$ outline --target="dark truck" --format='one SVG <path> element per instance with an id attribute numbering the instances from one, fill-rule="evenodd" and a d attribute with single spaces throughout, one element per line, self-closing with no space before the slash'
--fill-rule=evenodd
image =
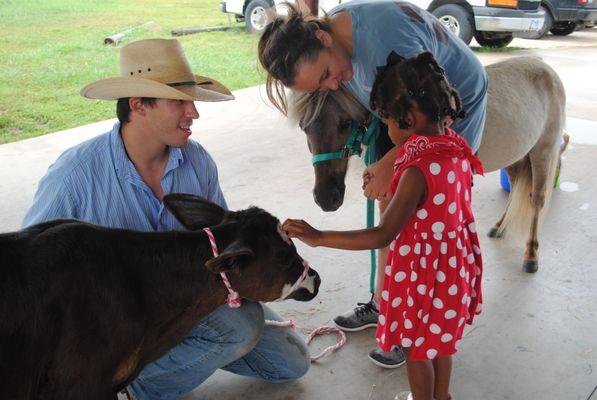
<path id="1" fill-rule="evenodd" d="M 538 10 L 541 0 L 406 0 L 432 13 L 449 29 L 468 45 L 474 37 L 479 44 L 483 46 L 502 47 L 507 45 L 513 40 L 513 32 L 534 32 L 543 24 L 544 12 Z M 273 14 L 267 10 L 275 6 L 275 13 L 282 14 L 287 11 L 283 5 L 284 1 L 292 2 L 296 0 L 220 0 L 220 10 L 234 16 L 238 22 L 244 20 L 249 31 L 255 33 L 261 33 Z M 352 0 L 318 0 L 320 15 L 331 10 L 335 6 Z"/>
<path id="2" fill-rule="evenodd" d="M 585 27 L 593 27 L 597 18 L 597 0 L 542 0 L 539 8 L 545 12 L 545 17 L 543 25 L 535 32 L 530 32 L 517 34 L 516 36 L 531 39 L 539 39 L 545 36 L 549 32 L 557 36 L 565 36 Z"/>

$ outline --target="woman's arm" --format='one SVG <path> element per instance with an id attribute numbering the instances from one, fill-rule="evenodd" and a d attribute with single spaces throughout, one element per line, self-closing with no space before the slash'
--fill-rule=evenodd
<path id="1" fill-rule="evenodd" d="M 398 234 L 406 222 L 414 212 L 418 204 L 425 199 L 426 185 L 424 176 L 419 169 L 412 167 L 406 169 L 401 178 L 396 192 L 383 215 L 378 226 L 368 229 L 345 231 L 320 231 L 314 228 L 304 221 L 300 220 L 288 220 L 284 222 L 283 227 L 290 237 L 295 237 L 313 247 L 319 246 L 350 250 L 362 250 L 386 247 Z"/>

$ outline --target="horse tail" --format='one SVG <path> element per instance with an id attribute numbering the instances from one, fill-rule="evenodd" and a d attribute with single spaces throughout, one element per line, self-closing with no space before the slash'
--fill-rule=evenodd
<path id="1" fill-rule="evenodd" d="M 548 209 L 556 178 L 556 174 L 560 165 L 560 140 L 563 129 L 564 116 L 551 127 L 559 133 L 556 139 L 547 144 L 539 142 L 535 147 L 545 147 L 539 150 L 534 148 L 521 160 L 506 169 L 510 178 L 511 188 L 505 213 L 502 221 L 498 228 L 498 236 L 505 235 L 510 242 L 526 240 L 537 240 L 537 233 L 540 229 Z"/>

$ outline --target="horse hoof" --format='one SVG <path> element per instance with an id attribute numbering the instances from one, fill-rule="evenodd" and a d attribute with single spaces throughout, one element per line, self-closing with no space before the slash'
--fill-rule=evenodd
<path id="1" fill-rule="evenodd" d="M 487 234 L 488 237 L 493 238 L 501 238 L 503 235 L 503 233 L 499 232 L 499 229 L 494 227 L 492 228 L 491 228 Z"/>
<path id="2" fill-rule="evenodd" d="M 525 260 L 523 264 L 523 266 L 524 270 L 528 273 L 535 273 L 538 269 L 538 261 L 534 260 Z"/>

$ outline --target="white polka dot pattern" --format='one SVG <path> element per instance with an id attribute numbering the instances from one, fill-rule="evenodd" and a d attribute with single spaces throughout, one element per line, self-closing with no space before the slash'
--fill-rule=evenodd
<path id="1" fill-rule="evenodd" d="M 440 221 L 436 222 L 432 225 L 432 231 L 435 233 L 442 233 L 445 228 L 445 224 L 442 222 L 438 222 Z"/>
<path id="2" fill-rule="evenodd" d="M 431 359 L 453 353 L 460 342 L 464 323 L 471 323 L 476 313 L 481 311 L 481 288 L 482 276 L 481 254 L 470 204 L 471 194 L 471 170 L 468 160 L 456 157 L 447 158 L 431 154 L 412 161 L 410 165 L 415 165 L 425 176 L 427 184 L 427 201 L 417 209 L 414 217 L 410 219 L 392 244 L 381 293 L 380 312 L 376 338 L 382 350 L 388 351 L 397 346 L 410 347 L 413 359 Z M 392 183 L 392 191 L 396 189 L 397 177 Z M 400 176 L 402 171 L 399 167 L 396 177 Z"/>
<path id="3" fill-rule="evenodd" d="M 443 193 L 437 193 L 433 198 L 433 203 L 436 205 L 440 205 L 444 203 L 446 199 L 446 195 Z"/>
<path id="4" fill-rule="evenodd" d="M 431 163 L 429 167 L 429 170 L 432 175 L 437 175 L 441 172 L 441 168 L 439 164 L 434 162 L 435 163 Z"/>
<path id="5" fill-rule="evenodd" d="M 410 250 L 410 246 L 408 245 L 403 245 L 399 247 L 399 252 L 401 256 L 405 256 L 409 254 Z"/>
<path id="6" fill-rule="evenodd" d="M 398 327 L 398 323 L 397 321 L 393 321 L 391 324 L 390 328 L 390 332 L 395 332 Z"/>
<path id="7" fill-rule="evenodd" d="M 427 211 L 425 209 L 421 209 L 416 212 L 416 215 L 419 219 L 424 220 L 428 215 Z"/>
<path id="8" fill-rule="evenodd" d="M 395 274 L 394 279 L 397 282 L 402 282 L 406 277 L 406 273 L 402 271 L 400 271 Z"/>

